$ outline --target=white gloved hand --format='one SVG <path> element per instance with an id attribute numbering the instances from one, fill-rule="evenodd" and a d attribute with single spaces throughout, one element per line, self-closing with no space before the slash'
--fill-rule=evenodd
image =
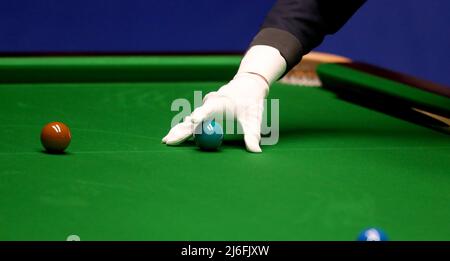
<path id="1" fill-rule="evenodd" d="M 190 138 L 193 134 L 196 126 L 203 121 L 211 118 L 215 115 L 226 112 L 227 114 L 232 113 L 240 124 L 244 133 L 244 140 L 246 145 L 246 149 L 251 152 L 261 152 L 260 144 L 261 136 L 261 127 L 264 105 L 264 100 L 268 94 L 270 85 L 282 75 L 286 68 L 286 62 L 277 49 L 269 46 L 253 46 L 246 54 L 243 59 L 236 75 L 229 83 L 219 88 L 218 91 L 208 93 L 203 100 L 203 104 L 194 110 L 191 115 L 186 117 L 183 121 L 172 128 L 169 132 L 162 140 L 162 142 L 171 145 L 177 145 Z"/>

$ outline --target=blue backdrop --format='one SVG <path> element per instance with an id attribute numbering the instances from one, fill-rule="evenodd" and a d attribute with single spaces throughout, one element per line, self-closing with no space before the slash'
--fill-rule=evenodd
<path id="1" fill-rule="evenodd" d="M 148 52 L 243 52 L 275 0 L 169 0 L 163 1 L 141 0 L 3 0 L 0 3 L 0 52 L 125 52 L 129 51 Z M 419 77 L 450 85 L 450 17 L 447 12 L 450 8 L 450 1 L 446 0 L 425 1 L 421 0 L 371 0 L 352 18 L 340 32 L 327 38 L 318 50 L 331 52 L 415 75 Z"/>

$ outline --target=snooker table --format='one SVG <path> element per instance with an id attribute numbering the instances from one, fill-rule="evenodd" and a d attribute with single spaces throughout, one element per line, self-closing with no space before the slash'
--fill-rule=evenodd
<path id="1" fill-rule="evenodd" d="M 450 240 L 450 136 L 446 133 L 340 98 L 329 88 L 316 88 L 280 83 L 273 84 L 268 98 L 280 100 L 280 137 L 277 145 L 262 147 L 263 154 L 246 153 L 242 140 L 226 139 L 219 153 L 210 153 L 199 151 L 191 140 L 177 147 L 161 145 L 161 138 L 169 131 L 171 119 L 179 112 L 171 110 L 171 103 L 180 97 L 193 102 L 193 91 L 211 92 L 231 79 L 239 65 L 240 55 L 121 56 L 92 56 L 0 57 L 0 240 L 48 240 L 63 241 L 73 234 L 81 240 L 113 240 L 188 241 L 192 240 L 321 241 L 353 241 L 364 228 L 375 227 L 383 229 L 391 240 Z M 65 154 L 55 155 L 44 152 L 39 139 L 41 128 L 50 121 L 62 121 L 71 128 L 72 141 Z M 340 66 L 324 68 L 325 73 L 343 75 Z M 441 109 L 449 105 L 449 97 L 436 97 Z M 370 76 L 357 78 L 366 82 L 377 82 L 377 77 Z"/>

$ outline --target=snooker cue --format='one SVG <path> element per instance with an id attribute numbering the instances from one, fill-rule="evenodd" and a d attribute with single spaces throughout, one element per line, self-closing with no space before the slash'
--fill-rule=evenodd
<path id="1" fill-rule="evenodd" d="M 353 61 L 351 59 L 346 57 L 329 53 L 319 52 L 312 51 L 304 56 L 299 64 L 298 64 L 280 80 L 281 83 L 306 87 L 321 87 L 322 85 L 316 71 L 317 66 L 324 63 L 350 63 Z M 438 121 L 444 125 L 443 129 L 450 130 L 450 118 L 446 116 L 434 113 L 421 109 L 411 107 L 410 109 L 415 112 L 434 120 Z"/>

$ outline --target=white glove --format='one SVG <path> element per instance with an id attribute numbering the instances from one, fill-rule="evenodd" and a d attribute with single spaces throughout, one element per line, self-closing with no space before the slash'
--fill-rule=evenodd
<path id="1" fill-rule="evenodd" d="M 286 62 L 278 50 L 272 47 L 268 46 L 257 45 L 250 48 L 242 60 L 238 71 L 234 78 L 227 84 L 219 88 L 218 92 L 211 92 L 206 95 L 201 106 L 195 109 L 190 116 L 185 117 L 183 121 L 172 128 L 169 132 L 162 140 L 162 142 L 171 145 L 177 145 L 190 138 L 193 134 L 196 126 L 203 121 L 211 118 L 215 115 L 223 113 L 233 113 L 237 120 L 241 124 L 244 135 L 244 140 L 246 145 L 246 149 L 251 152 L 261 152 L 260 144 L 261 136 L 261 129 L 264 101 L 268 94 L 270 85 L 282 75 L 286 68 Z"/>

